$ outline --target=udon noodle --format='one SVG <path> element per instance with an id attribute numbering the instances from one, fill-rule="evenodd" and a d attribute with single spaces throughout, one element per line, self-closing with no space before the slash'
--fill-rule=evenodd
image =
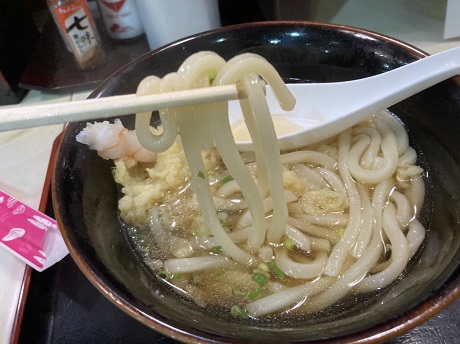
<path id="1" fill-rule="evenodd" d="M 282 107 L 292 108 L 294 100 L 276 70 L 262 57 L 252 54 L 243 54 L 226 61 L 213 52 L 200 52 L 187 59 L 177 71 L 161 78 L 149 76 L 140 83 L 137 94 L 141 95 L 215 85 L 237 84 L 248 97 L 240 102 L 255 150 L 250 153 L 239 153 L 233 137 L 228 117 L 228 104 L 224 102 L 160 110 L 161 127 L 158 131 L 150 126 L 152 113 L 136 114 L 135 132 L 139 141 L 133 144 L 137 149 L 122 148 L 119 156 L 111 155 L 115 160 L 114 178 L 122 187 L 123 195 L 119 203 L 121 217 L 130 227 L 129 232 L 146 262 L 156 274 L 201 306 L 225 307 L 236 317 L 262 319 L 265 315 L 297 312 L 310 313 L 326 308 L 352 293 L 366 293 L 385 288 L 400 277 L 424 240 L 425 230 L 417 218 L 423 203 L 424 191 L 423 171 L 417 164 L 417 154 L 409 144 L 407 133 L 400 121 L 387 111 L 383 111 L 330 139 L 296 151 L 280 152 L 272 120 L 264 95 L 264 82 L 270 83 Z M 79 141 L 95 146 L 90 135 L 97 125 L 90 125 L 78 137 Z M 143 160 L 136 158 L 140 144 L 148 150 L 158 153 Z M 133 136 L 132 132 L 123 129 L 117 134 L 122 142 L 124 136 Z M 118 150 L 117 143 L 111 142 L 108 147 L 111 152 Z M 108 129 L 111 124 L 99 124 Z"/>

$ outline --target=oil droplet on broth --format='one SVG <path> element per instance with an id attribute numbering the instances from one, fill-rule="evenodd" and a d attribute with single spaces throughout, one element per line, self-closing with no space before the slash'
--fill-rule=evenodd
<path id="1" fill-rule="evenodd" d="M 278 137 L 284 136 L 302 130 L 303 128 L 301 125 L 293 123 L 285 116 L 279 115 L 274 115 L 272 116 L 274 127 L 275 127 L 275 131 Z M 251 141 L 251 138 L 249 132 L 243 119 L 239 119 L 239 120 L 232 124 L 232 132 L 234 136 L 235 141 Z"/>

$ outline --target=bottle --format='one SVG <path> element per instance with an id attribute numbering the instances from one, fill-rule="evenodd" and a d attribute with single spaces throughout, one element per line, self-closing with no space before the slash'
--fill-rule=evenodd
<path id="1" fill-rule="evenodd" d="M 138 37 L 144 33 L 144 31 L 136 0 L 98 0 L 99 7 L 109 36 L 113 39 L 120 40 L 132 39 Z"/>
<path id="2" fill-rule="evenodd" d="M 56 24 L 68 50 L 73 54 L 78 69 L 83 70 L 93 69 L 105 62 L 105 55 L 95 23 L 86 0 L 47 0 L 47 3 Z"/>
<path id="3" fill-rule="evenodd" d="M 221 26 L 218 0 L 137 0 L 137 4 L 139 8 L 141 17 L 150 49 L 155 49 L 178 39 L 204 31 L 215 29 Z"/>

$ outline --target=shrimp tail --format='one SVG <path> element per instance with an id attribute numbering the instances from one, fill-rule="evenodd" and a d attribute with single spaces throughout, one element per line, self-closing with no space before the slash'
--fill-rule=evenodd
<path id="1" fill-rule="evenodd" d="M 126 157 L 130 157 L 139 162 L 156 162 L 157 153 L 148 150 L 141 146 L 134 132 L 125 128 L 119 119 L 115 119 L 114 124 L 107 121 L 102 122 L 88 123 L 86 127 L 76 135 L 77 142 L 88 145 L 91 150 L 96 150 L 99 156 L 106 160 Z"/>

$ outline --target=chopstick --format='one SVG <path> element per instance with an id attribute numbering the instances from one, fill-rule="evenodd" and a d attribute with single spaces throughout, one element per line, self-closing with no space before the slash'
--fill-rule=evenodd
<path id="1" fill-rule="evenodd" d="M 240 96 L 236 85 L 226 85 L 202 88 L 149 95 L 139 96 L 133 94 L 83 100 L 65 103 L 33 105 L 29 106 L 10 107 L 5 109 L 0 109 L 0 132 L 26 128 L 37 127 L 63 123 L 100 119 L 131 114 L 138 112 L 154 111 L 162 109 L 222 101 L 237 100 Z"/>

